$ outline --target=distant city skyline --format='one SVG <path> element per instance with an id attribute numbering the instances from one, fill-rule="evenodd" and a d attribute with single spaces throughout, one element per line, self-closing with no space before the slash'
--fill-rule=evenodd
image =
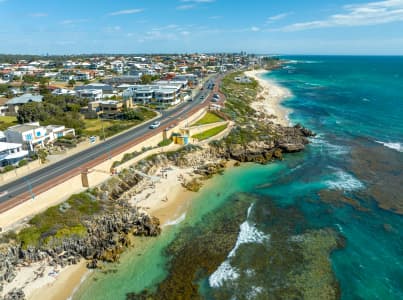
<path id="1" fill-rule="evenodd" d="M 64 1 L 0 0 L 0 16 L 2 23 L 0 30 L 0 53 L 15 54 L 42 54 L 129 53 L 179 53 L 202 52 L 235 52 L 246 51 L 250 53 L 297 54 L 387 55 L 403 55 L 403 0 L 366 1 L 352 0 L 319 1 L 315 0 L 263 1 L 254 0 L 244 1 L 214 0 L 128 0 L 114 1 L 76 0 Z"/>

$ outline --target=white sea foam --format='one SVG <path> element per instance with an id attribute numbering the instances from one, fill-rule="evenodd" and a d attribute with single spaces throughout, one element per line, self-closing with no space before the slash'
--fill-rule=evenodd
<path id="1" fill-rule="evenodd" d="M 270 235 L 266 235 L 260 231 L 253 225 L 250 224 L 248 220 L 247 220 L 240 225 L 240 231 L 235 245 L 228 255 L 227 258 L 209 278 L 209 283 L 211 287 L 220 287 L 225 281 L 237 279 L 239 276 L 238 270 L 230 265 L 230 259 L 235 256 L 237 250 L 242 244 L 253 243 L 262 243 L 270 239 Z M 249 217 L 253 207 L 253 204 L 248 208 L 247 215 Z"/>
<path id="2" fill-rule="evenodd" d="M 343 229 L 341 225 L 336 223 L 335 225 L 341 233 L 344 233 Z"/>
<path id="3" fill-rule="evenodd" d="M 211 287 L 220 287 L 226 281 L 232 280 L 236 280 L 239 276 L 238 272 L 235 268 L 231 266 L 230 262 L 227 260 L 221 264 L 218 268 L 209 278 L 209 283 Z"/>
<path id="4" fill-rule="evenodd" d="M 328 142 L 324 139 L 319 136 L 315 137 L 316 138 L 311 139 L 311 144 L 315 147 L 320 148 L 322 152 L 323 151 L 329 152 L 333 155 L 343 155 L 348 153 L 349 152 L 349 148 L 345 146 L 337 145 Z"/>
<path id="5" fill-rule="evenodd" d="M 176 219 L 174 220 L 170 220 L 166 222 L 163 226 L 163 227 L 168 226 L 172 226 L 177 225 L 184 221 L 186 217 L 186 213 L 184 213 Z"/>
<path id="6" fill-rule="evenodd" d="M 334 174 L 336 178 L 333 180 L 328 180 L 326 181 L 326 185 L 331 189 L 338 190 L 351 191 L 363 188 L 364 184 L 352 175 L 342 170 L 334 168 L 331 168 L 336 170 L 335 174 Z"/>
<path id="7" fill-rule="evenodd" d="M 403 152 L 403 147 L 401 143 L 395 142 L 388 142 L 376 141 L 376 143 L 382 144 L 384 146 L 391 149 L 395 150 L 399 152 Z"/>

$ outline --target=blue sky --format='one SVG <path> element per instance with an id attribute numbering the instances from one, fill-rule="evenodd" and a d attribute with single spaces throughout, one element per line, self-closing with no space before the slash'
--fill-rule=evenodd
<path id="1" fill-rule="evenodd" d="M 398 54 L 403 55 L 403 0 L 366 1 L 354 0 L 280 0 L 251 0 L 245 1 L 229 0 L 55 0 L 0 0 L 0 53 L 66 54 L 83 53 L 154 53 L 219 52 L 246 51 L 250 53 L 303 54 Z"/>

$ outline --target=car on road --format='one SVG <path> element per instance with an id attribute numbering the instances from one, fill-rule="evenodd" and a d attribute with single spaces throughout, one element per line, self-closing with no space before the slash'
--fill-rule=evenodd
<path id="1" fill-rule="evenodd" d="M 218 100 L 220 99 L 220 95 L 216 93 L 213 95 L 213 99 L 214 98 Z"/>
<path id="2" fill-rule="evenodd" d="M 154 129 L 159 127 L 161 124 L 159 121 L 156 121 L 152 123 L 149 127 L 150 129 Z"/>

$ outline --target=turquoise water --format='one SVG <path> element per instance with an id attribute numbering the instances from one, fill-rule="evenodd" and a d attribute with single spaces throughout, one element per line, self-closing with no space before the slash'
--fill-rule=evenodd
<path id="1" fill-rule="evenodd" d="M 294 123 L 299 122 L 318 133 L 305 152 L 286 156 L 284 161 L 264 166 L 248 165 L 226 171 L 224 175 L 215 177 L 214 182 L 203 188 L 193 201 L 184 221 L 176 225 L 164 228 L 162 236 L 156 239 L 140 241 L 141 246 L 125 254 L 119 265 L 110 265 L 108 275 L 97 272 L 91 275 L 74 297 L 78 299 L 124 299 L 127 292 L 140 292 L 146 288 L 152 288 L 166 276 L 166 267 L 168 260 L 163 251 L 171 241 L 179 236 L 183 228 L 196 224 L 202 224 L 203 216 L 216 210 L 240 193 L 251 193 L 258 199 L 251 207 L 247 218 L 249 226 L 239 236 L 240 246 L 228 260 L 241 276 L 232 278 L 218 271 L 212 277 L 203 279 L 200 291 L 207 299 L 270 299 L 269 285 L 276 275 L 266 266 L 255 264 L 257 260 L 268 259 L 270 244 L 269 237 L 282 228 L 291 236 L 309 229 L 331 228 L 344 237 L 346 242 L 344 248 L 334 251 L 330 256 L 332 269 L 341 289 L 341 299 L 403 299 L 403 219 L 401 213 L 403 209 L 403 57 L 327 57 L 311 56 L 307 57 L 286 57 L 289 61 L 285 66 L 263 76 L 290 89 L 294 96 L 283 103 L 291 109 L 290 120 Z M 280 210 L 277 215 L 263 214 L 274 206 Z M 246 295 L 244 284 L 253 288 Z M 215 285 L 213 279 L 221 278 L 221 284 Z M 222 294 L 214 292 L 224 290 L 230 286 L 230 290 Z"/>

